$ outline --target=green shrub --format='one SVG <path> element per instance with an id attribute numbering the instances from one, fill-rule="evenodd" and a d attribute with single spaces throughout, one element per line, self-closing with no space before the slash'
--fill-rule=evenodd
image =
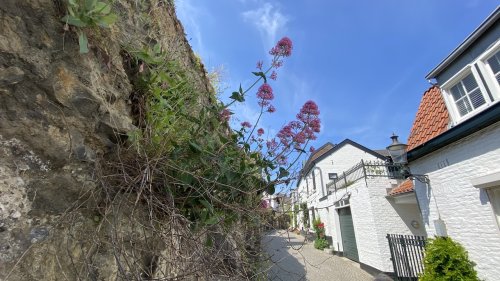
<path id="1" fill-rule="evenodd" d="M 317 249 L 322 250 L 328 247 L 329 245 L 328 241 L 326 239 L 322 238 L 319 238 L 314 241 L 314 247 Z"/>
<path id="2" fill-rule="evenodd" d="M 467 252 L 460 244 L 447 237 L 438 237 L 434 239 L 429 239 L 425 249 L 424 266 L 424 272 L 419 279 L 423 281 L 437 281 L 478 280 L 477 273 L 474 268 L 474 263 L 469 260 Z"/>
<path id="3" fill-rule="evenodd" d="M 301 205 L 300 206 L 303 213 L 303 217 L 302 220 L 305 227 L 308 228 L 310 226 L 309 221 L 309 213 L 307 205 L 307 203 L 301 203 Z"/>

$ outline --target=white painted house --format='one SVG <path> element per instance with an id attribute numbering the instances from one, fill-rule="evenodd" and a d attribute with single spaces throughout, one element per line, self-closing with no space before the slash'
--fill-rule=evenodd
<path id="1" fill-rule="evenodd" d="M 500 101 L 500 10 L 498 7 L 480 26 L 427 75 L 427 79 L 434 80 L 438 83 L 424 94 L 408 140 L 408 156 L 409 166 L 412 174 L 427 175 L 429 184 L 414 181 L 417 196 L 426 230 L 429 237 L 436 235 L 448 235 L 463 245 L 469 253 L 469 257 L 474 261 L 480 278 L 486 280 L 500 280 Z"/>
<path id="2" fill-rule="evenodd" d="M 335 253 L 340 254 L 360 263 L 363 268 L 377 272 L 392 272 L 392 265 L 390 251 L 386 237 L 387 233 L 425 235 L 423 225 L 414 194 L 407 191 L 404 195 L 409 197 L 399 200 L 389 193 L 403 180 L 393 179 L 397 175 L 385 164 L 388 157 L 347 139 L 337 145 L 327 144 L 318 150 L 318 154 L 313 154 L 304 166 L 295 192 L 300 202 L 307 204 L 310 219 L 320 217 L 325 224 L 325 233 L 329 238 Z M 299 221 L 300 227 L 304 227 L 304 221 Z M 302 219 L 303 214 L 299 213 L 298 218 Z"/>

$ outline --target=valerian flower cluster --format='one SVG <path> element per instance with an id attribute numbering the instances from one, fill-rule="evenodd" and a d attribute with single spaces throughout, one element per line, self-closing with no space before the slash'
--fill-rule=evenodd
<path id="1" fill-rule="evenodd" d="M 320 112 L 316 103 L 310 100 L 305 103 L 296 116 L 296 120 L 291 121 L 281 128 L 275 137 L 267 139 L 263 139 L 264 129 L 257 127 L 264 113 L 272 114 L 277 110 L 272 103 L 275 96 L 273 89 L 266 79 L 276 80 L 278 76 L 277 69 L 283 65 L 283 59 L 292 55 L 293 46 L 292 41 L 287 37 L 283 37 L 269 52 L 272 57 L 269 67 L 263 72 L 264 61 L 257 61 L 256 66 L 260 72 L 253 72 L 258 78 L 248 89 L 244 91 L 240 88 L 239 92 L 234 92 L 230 99 L 234 100 L 226 106 L 224 110 L 220 113 L 221 119 L 228 121 L 232 113 L 227 108 L 235 102 L 241 102 L 245 100 L 245 94 L 262 80 L 262 82 L 256 93 L 257 102 L 260 108 L 260 112 L 256 122 L 252 125 L 247 121 L 241 122 L 241 128 L 239 132 L 240 140 L 239 145 L 249 151 L 257 151 L 269 163 L 269 167 L 265 168 L 264 172 L 268 174 L 268 181 L 270 172 L 276 171 L 274 182 L 289 182 L 291 178 L 283 179 L 284 175 L 289 175 L 289 171 L 301 156 L 304 153 L 313 152 L 314 148 L 312 146 L 307 150 L 310 141 L 315 140 L 321 128 L 321 123 L 319 117 Z M 246 129 L 252 129 L 247 132 Z"/>

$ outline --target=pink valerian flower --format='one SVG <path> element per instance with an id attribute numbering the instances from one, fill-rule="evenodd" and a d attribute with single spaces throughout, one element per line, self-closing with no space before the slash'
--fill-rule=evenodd
<path id="1" fill-rule="evenodd" d="M 261 200 L 260 204 L 259 205 L 260 208 L 264 208 L 264 209 L 268 208 L 269 205 L 267 200 Z"/>
<path id="2" fill-rule="evenodd" d="M 297 119 L 305 123 L 307 123 L 316 118 L 320 113 L 317 104 L 313 101 L 310 100 L 305 103 L 301 109 L 299 114 L 297 114 Z"/>
<path id="3" fill-rule="evenodd" d="M 319 118 L 315 118 L 311 120 L 310 119 L 309 125 L 311 128 L 313 132 L 317 133 L 321 132 L 320 131 L 321 126 Z"/>
<path id="4" fill-rule="evenodd" d="M 264 133 L 264 129 L 262 128 L 260 128 L 257 130 L 257 134 L 258 136 L 262 136 Z"/>
<path id="5" fill-rule="evenodd" d="M 245 121 L 241 123 L 242 128 L 243 127 L 250 128 L 253 126 L 247 121 Z"/>
<path id="6" fill-rule="evenodd" d="M 263 101 L 269 101 L 274 99 L 273 91 L 270 85 L 266 83 L 263 83 L 259 88 L 257 93 L 257 97 Z"/>
<path id="7" fill-rule="evenodd" d="M 262 70 L 263 63 L 261 60 L 257 62 L 256 67 L 257 69 Z"/>
<path id="8" fill-rule="evenodd" d="M 278 141 L 277 143 L 275 139 L 271 139 L 273 140 L 268 140 L 266 143 L 266 144 L 268 151 L 274 151 L 278 146 Z"/>
<path id="9" fill-rule="evenodd" d="M 274 70 L 270 76 L 270 79 L 275 80 L 277 79 L 277 74 Z"/>
<path id="10" fill-rule="evenodd" d="M 281 60 L 274 60 L 272 63 L 272 67 L 276 68 L 276 69 L 282 66 L 283 65 L 283 61 Z"/>
<path id="11" fill-rule="evenodd" d="M 287 57 L 290 56 L 293 48 L 292 40 L 287 37 L 283 37 L 283 38 L 279 40 L 275 47 L 272 48 L 269 53 L 272 55 L 277 56 Z"/>
<path id="12" fill-rule="evenodd" d="M 310 146 L 309 150 L 311 153 L 315 152 L 316 149 L 312 146 Z"/>
<path id="13" fill-rule="evenodd" d="M 304 131 L 300 131 L 302 132 L 299 132 L 293 136 L 293 141 L 298 144 L 304 144 L 306 142 L 306 138 L 307 136 L 305 132 Z"/>
<path id="14" fill-rule="evenodd" d="M 296 148 L 296 144 L 300 146 L 304 144 L 310 140 L 314 140 L 317 138 L 316 133 L 320 133 L 320 127 L 319 110 L 316 104 L 311 101 L 307 101 L 304 105 L 297 116 L 298 120 L 292 121 L 287 124 L 281 128 L 277 135 L 279 139 L 281 144 L 283 144 L 285 149 L 292 147 L 298 150 L 302 150 Z"/>
<path id="15" fill-rule="evenodd" d="M 281 128 L 277 135 L 278 138 L 280 139 L 282 143 L 288 143 L 287 141 L 288 139 L 293 137 L 294 133 L 290 124 L 288 124 Z"/>
<path id="16" fill-rule="evenodd" d="M 224 121 L 228 121 L 229 120 L 231 115 L 232 115 L 232 112 L 226 108 L 222 110 L 219 114 L 220 118 Z"/>
<path id="17" fill-rule="evenodd" d="M 268 109 L 267 107 L 267 112 L 272 113 L 274 113 L 276 110 L 274 106 L 273 105 L 269 105 Z"/>
<path id="18" fill-rule="evenodd" d="M 278 164 L 278 165 L 282 165 L 282 166 L 287 164 L 287 157 L 283 155 L 279 156 L 276 160 Z"/>

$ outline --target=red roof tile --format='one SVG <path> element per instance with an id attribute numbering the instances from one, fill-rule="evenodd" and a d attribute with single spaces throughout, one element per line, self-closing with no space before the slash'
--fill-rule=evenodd
<path id="1" fill-rule="evenodd" d="M 440 90 L 437 86 L 433 86 L 426 91 L 423 96 L 418 109 L 410 134 L 407 142 L 408 146 L 408 151 L 420 145 L 441 134 L 447 130 L 449 121 L 449 116 Z"/>
<path id="2" fill-rule="evenodd" d="M 390 196 L 392 196 L 405 193 L 412 192 L 414 191 L 413 181 L 409 179 L 408 179 L 404 181 L 396 187 L 392 189 L 389 193 Z"/>

